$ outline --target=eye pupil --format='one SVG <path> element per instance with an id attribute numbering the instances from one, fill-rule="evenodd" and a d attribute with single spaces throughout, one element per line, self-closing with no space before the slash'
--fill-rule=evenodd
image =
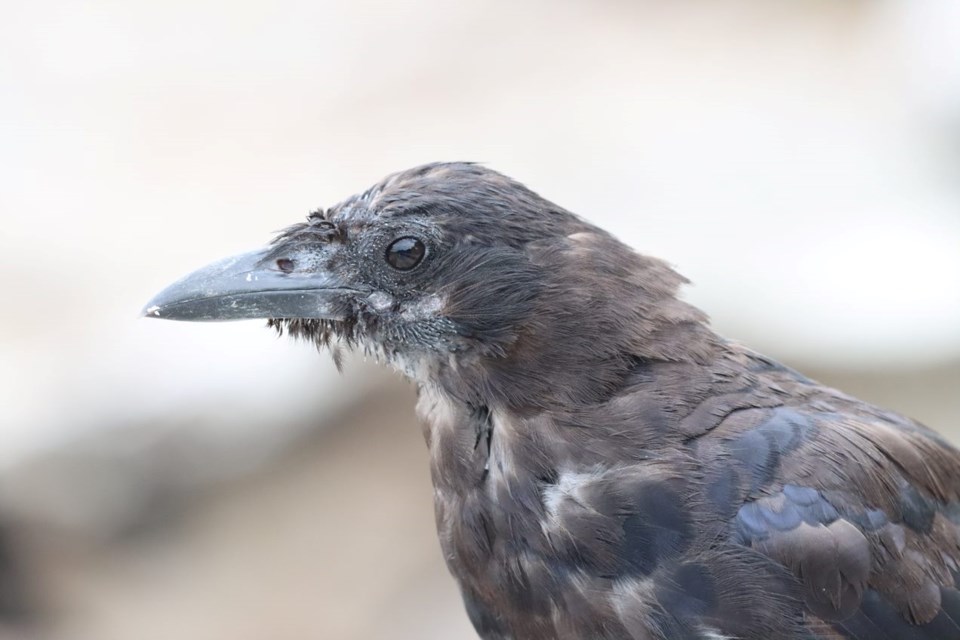
<path id="1" fill-rule="evenodd" d="M 424 243 L 418 239 L 413 237 L 403 237 L 394 241 L 388 246 L 386 254 L 386 260 L 393 268 L 404 271 L 412 269 L 418 265 L 422 260 L 426 251 Z"/>

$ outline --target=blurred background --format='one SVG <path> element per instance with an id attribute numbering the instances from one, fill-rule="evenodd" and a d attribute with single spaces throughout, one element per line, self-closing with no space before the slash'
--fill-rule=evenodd
<path id="1" fill-rule="evenodd" d="M 549 198 L 613 231 L 640 250 L 669 259 L 694 282 L 685 295 L 710 313 L 718 330 L 858 396 L 906 412 L 960 441 L 960 4 L 953 0 L 480 1 L 233 1 L 6 0 L 0 31 L 0 638 L 65 640 L 464 639 L 473 637 L 435 540 L 426 456 L 408 384 L 355 358 L 339 376 L 328 356 L 277 338 L 259 322 L 201 325 L 138 320 L 141 305 L 170 281 L 210 260 L 264 243 L 274 231 L 371 184 L 389 172 L 432 160 L 477 160 L 514 176 Z"/>

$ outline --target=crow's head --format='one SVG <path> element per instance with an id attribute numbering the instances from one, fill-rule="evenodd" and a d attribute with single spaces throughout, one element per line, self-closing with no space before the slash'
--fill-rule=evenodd
<path id="1" fill-rule="evenodd" d="M 501 174 L 471 163 L 436 163 L 393 174 L 370 189 L 281 232 L 266 249 L 226 259 L 195 272 L 158 294 L 144 310 L 146 316 L 183 320 L 269 319 L 271 326 L 326 346 L 333 338 L 348 346 L 360 346 L 417 379 L 472 376 L 467 387 L 514 396 L 508 387 L 520 383 L 526 397 L 537 392 L 530 385 L 554 386 L 568 375 L 579 379 L 564 395 L 590 397 L 604 391 L 634 358 L 688 359 L 707 348 L 686 335 L 702 326 L 700 314 L 674 297 L 682 279 L 660 261 L 641 256 L 606 233 Z"/>

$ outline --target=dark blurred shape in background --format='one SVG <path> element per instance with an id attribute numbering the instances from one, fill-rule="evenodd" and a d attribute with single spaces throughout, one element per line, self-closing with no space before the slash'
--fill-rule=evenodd
<path id="1" fill-rule="evenodd" d="M 960 10 L 955 0 L 631 2 L 442 2 L 74 2 L 45 0 L 7 5 L 0 28 L 0 292 L 0 431 L 0 639 L 103 640 L 474 638 L 435 542 L 426 456 L 408 384 L 355 357 L 340 377 L 327 355 L 276 338 L 258 322 L 212 325 L 137 322 L 137 310 L 163 284 L 213 258 L 257 245 L 316 206 L 331 204 L 394 170 L 433 160 L 482 160 L 624 238 L 639 250 L 666 258 L 694 281 L 686 296 L 710 313 L 720 331 L 851 393 L 918 418 L 956 439 L 960 432 Z"/>

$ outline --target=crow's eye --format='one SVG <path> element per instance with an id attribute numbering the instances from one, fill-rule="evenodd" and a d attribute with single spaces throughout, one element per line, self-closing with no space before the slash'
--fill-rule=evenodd
<path id="1" fill-rule="evenodd" d="M 418 265 L 422 260 L 425 254 L 426 250 L 424 243 L 419 239 L 412 237 L 403 237 L 393 241 L 387 248 L 386 253 L 386 260 L 392 267 L 398 270 L 404 271 L 412 269 Z"/>

